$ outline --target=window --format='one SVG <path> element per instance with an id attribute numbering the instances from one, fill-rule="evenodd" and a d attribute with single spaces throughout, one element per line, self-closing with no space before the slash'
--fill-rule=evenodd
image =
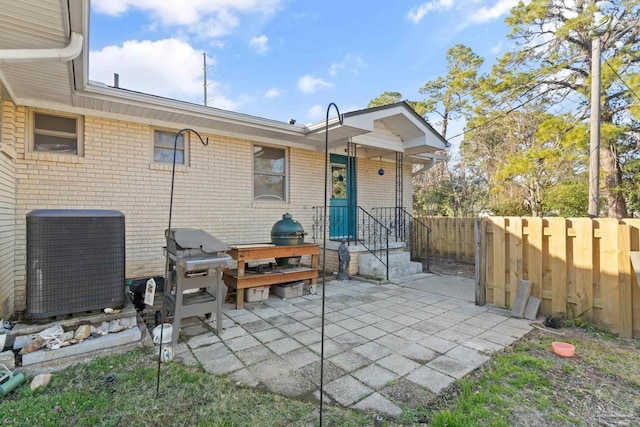
<path id="1" fill-rule="evenodd" d="M 33 151 L 40 152 L 49 152 L 63 154 L 81 154 L 79 141 L 81 133 L 81 121 L 78 117 L 50 115 L 38 112 L 33 112 Z"/>
<path id="2" fill-rule="evenodd" d="M 275 200 L 282 201 L 286 200 L 286 154 L 285 149 L 254 145 L 254 200 Z"/>
<path id="3" fill-rule="evenodd" d="M 176 164 L 186 165 L 188 157 L 187 155 L 188 139 L 184 133 L 180 134 L 177 139 L 177 145 L 175 140 L 176 136 L 175 132 L 155 130 L 154 133 L 154 137 L 153 158 L 155 162 L 173 163 L 174 149 L 174 143 L 176 146 L 176 151 L 175 156 Z"/>
<path id="4" fill-rule="evenodd" d="M 332 198 L 346 199 L 346 165 L 331 165 L 331 169 L 332 173 L 331 177 L 332 187 Z"/>

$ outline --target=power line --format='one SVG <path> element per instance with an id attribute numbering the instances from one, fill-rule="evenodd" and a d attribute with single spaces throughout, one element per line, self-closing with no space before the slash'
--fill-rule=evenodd
<path id="1" fill-rule="evenodd" d="M 618 73 L 608 62 L 605 58 L 605 62 L 623 84 L 639 101 L 640 97 L 625 81 Z"/>
<path id="2" fill-rule="evenodd" d="M 451 140 L 458 137 L 470 132 L 484 127 L 497 120 L 507 116 L 507 115 L 531 102 L 537 98 L 541 96 L 546 94 L 546 92 L 542 92 L 527 100 L 499 115 L 494 117 L 491 119 L 477 126 L 467 129 L 462 132 L 451 137 L 448 137 L 447 140 Z"/>
<path id="3" fill-rule="evenodd" d="M 460 133 L 453 136 L 447 138 L 448 142 L 453 139 L 464 135 L 470 132 L 484 127 L 506 116 L 516 110 L 522 107 L 535 99 L 540 96 L 546 94 L 546 92 L 543 92 L 530 99 L 508 110 L 502 114 L 495 117 L 480 125 L 467 129 Z M 640 96 L 631 88 L 611 65 L 610 65 L 606 59 L 605 62 L 623 84 L 634 96 L 640 100 Z M 576 101 L 569 101 L 572 102 Z"/>

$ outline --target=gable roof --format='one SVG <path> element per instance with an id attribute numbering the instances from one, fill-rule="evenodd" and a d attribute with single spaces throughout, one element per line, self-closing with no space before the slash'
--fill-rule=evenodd
<path id="1" fill-rule="evenodd" d="M 31 2 L 16 0 L 0 0 L 0 81 L 0 94 L 19 105 L 127 120 L 167 127 L 191 127 L 205 132 L 324 151 L 324 121 L 307 126 L 294 125 L 284 122 L 200 105 L 106 85 L 88 80 L 88 68 L 89 0 L 39 0 L 37 7 Z M 370 146 L 372 138 L 362 139 L 364 135 L 374 133 L 395 135 L 401 143 L 385 145 L 385 138 L 377 139 L 374 148 L 388 152 L 399 151 L 412 155 L 428 155 L 445 149 L 448 143 L 405 103 L 406 102 L 345 113 L 342 126 L 336 116 L 330 119 L 330 147 L 337 148 L 361 138 L 360 144 Z"/>
<path id="2" fill-rule="evenodd" d="M 365 114 L 374 114 L 380 111 L 388 112 L 385 110 L 395 110 L 397 106 L 401 105 L 404 110 L 414 117 L 411 121 L 415 123 L 416 127 L 421 128 L 427 128 L 424 130 L 433 133 L 447 148 L 450 145 L 446 139 L 440 134 L 420 115 L 405 101 L 402 101 L 397 103 L 374 107 L 356 111 L 349 112 L 344 114 L 345 118 Z M 382 116 L 384 122 L 394 122 L 394 118 Z"/>

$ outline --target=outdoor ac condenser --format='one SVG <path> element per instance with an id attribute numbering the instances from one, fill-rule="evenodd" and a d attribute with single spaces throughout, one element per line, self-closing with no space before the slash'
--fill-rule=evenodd
<path id="1" fill-rule="evenodd" d="M 26 318 L 41 318 L 122 306 L 124 301 L 125 259 L 125 221 L 124 214 L 118 211 L 104 210 L 35 210 L 26 215 L 27 245 L 27 265 Z"/>

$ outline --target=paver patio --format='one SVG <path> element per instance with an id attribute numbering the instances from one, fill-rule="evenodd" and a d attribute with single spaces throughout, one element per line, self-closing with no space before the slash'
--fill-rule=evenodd
<path id="1" fill-rule="evenodd" d="M 514 342 L 532 329 L 529 320 L 510 318 L 508 311 L 474 304 L 474 281 L 463 277 L 419 274 L 383 284 L 374 284 L 356 280 L 326 282 L 324 342 L 324 391 L 327 398 L 338 405 L 360 409 L 374 409 L 392 416 L 399 415 L 398 387 L 436 394 L 456 380 L 473 371 L 489 360 L 491 355 Z M 180 336 L 187 341 L 177 349 L 176 359 L 192 364 L 196 359 L 210 373 L 228 375 L 231 380 L 252 387 L 262 384 L 275 393 L 298 398 L 319 399 L 321 336 L 322 286 L 318 285 L 316 294 L 285 300 L 272 295 L 267 301 L 249 304 L 239 311 L 233 304 L 225 303 L 222 332 L 218 337 L 213 330 L 203 332 L 191 322 L 188 327 L 184 323 Z M 215 327 L 215 321 L 203 319 L 197 321 Z"/>

